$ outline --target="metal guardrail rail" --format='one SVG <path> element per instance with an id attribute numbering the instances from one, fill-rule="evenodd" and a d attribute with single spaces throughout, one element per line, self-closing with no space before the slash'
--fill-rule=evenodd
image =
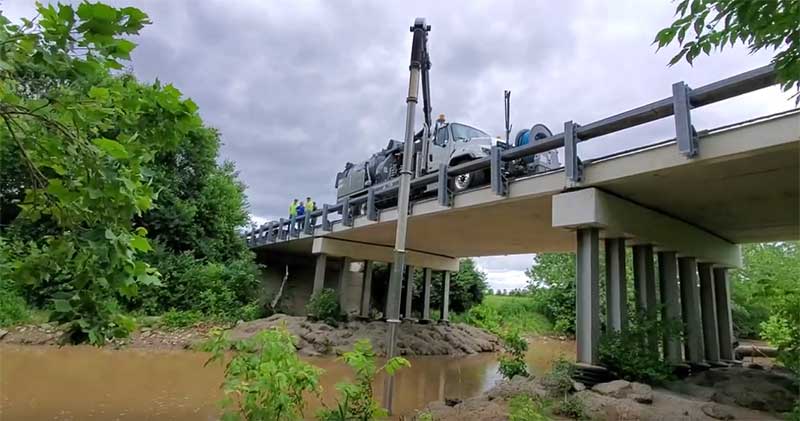
<path id="1" fill-rule="evenodd" d="M 437 199 L 440 204 L 447 207 L 451 206 L 453 193 L 448 190 L 449 178 L 475 171 L 489 169 L 492 191 L 499 195 L 506 195 L 509 180 L 503 173 L 504 163 L 561 147 L 565 147 L 565 169 L 568 185 L 581 182 L 583 165 L 577 154 L 577 143 L 637 126 L 671 116 L 675 118 L 677 146 L 680 152 L 689 158 L 694 157 L 698 152 L 697 133 L 692 126 L 690 110 L 748 93 L 776 84 L 776 77 L 773 65 L 768 65 L 691 90 L 683 81 L 672 85 L 672 96 L 584 125 L 569 121 L 564 124 L 564 131 L 536 142 L 504 150 L 497 146 L 493 146 L 490 156 L 451 167 L 442 164 L 437 172 L 414 178 L 411 183 L 412 189 L 428 186 L 435 183 L 437 187 Z M 338 222 L 345 226 L 353 226 L 354 208 L 365 206 L 367 219 L 377 222 L 379 211 L 376 206 L 377 197 L 390 198 L 399 190 L 394 179 L 381 184 L 370 187 L 367 195 L 353 199 L 346 198 L 336 205 L 323 204 L 322 208 L 298 217 L 284 218 L 266 223 L 243 234 L 250 248 L 298 237 L 302 234 L 313 235 L 317 229 L 327 232 L 331 231 L 334 222 Z M 342 213 L 341 221 L 330 221 L 330 217 L 334 213 Z"/>

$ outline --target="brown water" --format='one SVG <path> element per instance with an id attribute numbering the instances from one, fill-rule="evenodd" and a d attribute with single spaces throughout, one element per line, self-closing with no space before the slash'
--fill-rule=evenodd
<path id="1" fill-rule="evenodd" d="M 222 367 L 218 364 L 203 367 L 207 354 L 183 351 L 135 350 L 107 350 L 84 346 L 59 348 L 46 346 L 22 346 L 2 345 L 0 349 L 0 419 L 4 421 L 17 420 L 134 420 L 157 419 L 188 420 L 216 420 L 219 414 L 217 403 L 221 396 Z M 499 379 L 495 353 L 467 357 L 411 357 L 412 367 L 400 371 L 396 379 L 395 414 L 412 414 L 429 402 L 449 398 L 468 398 L 487 390 Z M 546 371 L 552 360 L 561 355 L 574 358 L 574 343 L 541 339 L 531 343 L 528 361 L 532 371 L 537 374 Z M 322 400 L 330 406 L 334 403 L 336 383 L 350 377 L 350 370 L 334 358 L 307 358 L 309 362 L 326 370 L 321 381 L 324 390 Z M 306 415 L 313 415 L 321 402 L 310 402 Z M 382 397 L 383 381 L 377 381 L 375 390 L 378 397 Z"/>

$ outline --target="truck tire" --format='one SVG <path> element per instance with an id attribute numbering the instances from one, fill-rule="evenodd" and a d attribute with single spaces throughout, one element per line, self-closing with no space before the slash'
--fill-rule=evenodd
<path id="1" fill-rule="evenodd" d="M 478 186 L 484 183 L 486 178 L 486 174 L 485 170 L 479 170 L 468 173 L 459 175 L 453 178 L 450 183 L 450 187 L 451 191 L 458 193 L 473 187 Z"/>

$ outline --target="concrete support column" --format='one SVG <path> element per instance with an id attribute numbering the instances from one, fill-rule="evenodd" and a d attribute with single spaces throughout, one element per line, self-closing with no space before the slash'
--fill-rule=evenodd
<path id="1" fill-rule="evenodd" d="M 432 269 L 426 267 L 424 270 L 423 299 L 423 304 L 422 321 L 426 323 L 430 322 L 430 305 L 431 285 Z"/>
<path id="2" fill-rule="evenodd" d="M 450 271 L 444 271 L 443 276 L 443 286 L 441 307 L 441 312 L 440 321 L 449 322 L 449 311 L 450 305 L 449 301 L 450 287 Z"/>
<path id="3" fill-rule="evenodd" d="M 405 308 L 404 317 L 409 319 L 412 318 L 412 313 L 413 295 L 415 283 L 414 284 L 415 267 L 409 265 L 407 266 L 406 279 L 406 287 Z"/>
<path id="4" fill-rule="evenodd" d="M 373 272 L 373 261 L 367 260 L 364 265 L 364 271 L 360 305 L 360 316 L 367 318 L 370 316 L 371 299 L 371 288 Z"/>
<path id="5" fill-rule="evenodd" d="M 734 360 L 733 347 L 734 338 L 733 334 L 730 304 L 730 291 L 727 273 L 727 268 L 714 268 L 713 272 L 718 329 L 719 347 L 720 358 L 727 360 Z"/>
<path id="6" fill-rule="evenodd" d="M 710 362 L 719 362 L 720 357 L 719 350 L 719 342 L 717 322 L 717 315 L 715 301 L 715 296 L 713 274 L 713 268 L 711 263 L 698 263 L 698 269 L 700 289 L 701 306 L 705 359 Z"/>
<path id="7" fill-rule="evenodd" d="M 666 328 L 671 328 L 681 326 L 680 297 L 678 282 L 678 270 L 676 252 L 659 252 L 658 257 L 659 279 L 662 319 Z M 663 338 L 663 349 L 665 362 L 672 364 L 680 364 L 682 355 L 681 346 L 681 342 L 679 333 L 666 331 Z"/>
<path id="8" fill-rule="evenodd" d="M 314 277 L 312 295 L 319 293 L 324 288 L 325 274 L 327 262 L 327 255 L 323 253 L 317 255 L 316 259 Z"/>
<path id="9" fill-rule="evenodd" d="M 627 290 L 626 273 L 625 242 L 624 238 L 605 239 L 606 286 L 607 302 L 607 330 L 619 332 L 627 328 Z"/>
<path id="10" fill-rule="evenodd" d="M 344 257 L 342 261 L 342 265 L 341 270 L 339 274 L 338 290 L 339 303 L 344 312 L 345 300 L 346 295 L 345 293 L 351 272 L 350 273 L 350 268 L 352 261 L 352 259 L 348 257 Z"/>
<path id="11" fill-rule="evenodd" d="M 655 272 L 653 257 L 653 247 L 650 245 L 635 245 L 633 249 L 634 283 L 637 313 L 641 316 L 645 317 L 647 321 L 654 322 L 657 320 L 657 312 Z M 659 338 L 657 332 L 653 331 L 648 337 L 647 344 L 648 348 L 652 351 L 657 350 Z"/>
<path id="12" fill-rule="evenodd" d="M 593 365 L 597 363 L 600 324 L 599 319 L 599 234 L 597 228 L 582 228 L 577 230 L 576 287 L 576 326 L 577 362 Z"/>
<path id="13" fill-rule="evenodd" d="M 696 259 L 693 257 L 682 257 L 678 258 L 681 296 L 681 302 L 686 341 L 685 346 L 685 359 L 689 362 L 695 364 L 699 364 L 703 362 L 704 355 L 700 309 Z"/>

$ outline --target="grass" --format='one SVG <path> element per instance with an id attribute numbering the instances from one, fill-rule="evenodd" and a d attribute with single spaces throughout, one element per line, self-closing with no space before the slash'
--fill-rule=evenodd
<path id="1" fill-rule="evenodd" d="M 540 335 L 552 332 L 552 325 L 546 317 L 538 311 L 535 301 L 531 297 L 517 296 L 493 296 L 486 296 L 481 304 L 462 314 L 457 314 L 452 317 L 453 321 L 466 323 L 498 333 L 506 331 L 515 330 L 524 335 Z"/>

